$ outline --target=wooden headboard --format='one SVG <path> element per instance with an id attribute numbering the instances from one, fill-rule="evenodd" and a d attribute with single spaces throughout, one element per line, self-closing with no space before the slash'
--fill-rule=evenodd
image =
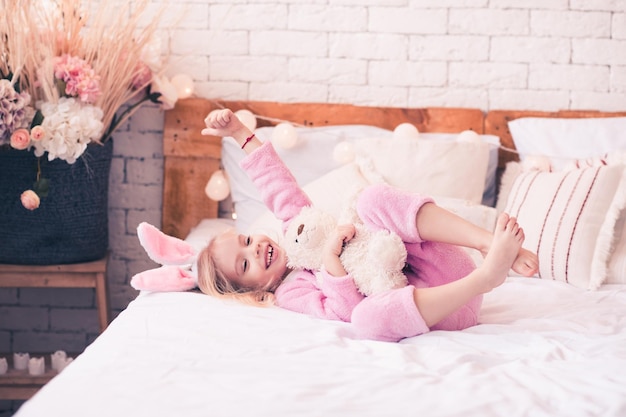
<path id="1" fill-rule="evenodd" d="M 253 101 L 226 101 L 197 98 L 178 100 L 175 108 L 165 113 L 164 140 L 164 184 L 162 230 L 166 233 L 183 239 L 201 219 L 217 217 L 218 203 L 207 198 L 204 193 L 204 188 L 212 173 L 220 168 L 221 138 L 201 135 L 206 115 L 214 109 L 229 108 L 234 111 L 246 109 L 264 118 L 257 119 L 258 127 L 274 125 L 282 121 L 289 121 L 299 125 L 314 127 L 345 124 L 368 124 L 392 130 L 400 123 L 407 122 L 414 124 L 420 132 L 435 132 L 456 133 L 467 130 L 500 136 L 503 147 L 514 148 L 507 122 L 520 117 L 597 117 L 626 116 L 626 113 L 604 113 L 592 111 L 537 112 L 533 111 L 491 111 L 486 114 L 478 109 L 450 108 L 410 108 L 357 106 L 345 104 L 257 102 Z M 509 160 L 518 160 L 515 153 L 500 151 L 499 166 L 503 167 Z"/>

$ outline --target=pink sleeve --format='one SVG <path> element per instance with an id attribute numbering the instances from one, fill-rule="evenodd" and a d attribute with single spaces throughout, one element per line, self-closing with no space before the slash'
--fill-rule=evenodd
<path id="1" fill-rule="evenodd" d="M 357 211 L 364 224 L 374 230 L 388 230 L 398 234 L 405 243 L 417 243 L 423 242 L 416 227 L 416 215 L 418 211 L 425 203 L 433 202 L 432 198 L 413 193 L 406 192 L 387 185 L 376 185 L 366 188 L 360 195 L 357 202 Z"/>
<path id="2" fill-rule="evenodd" d="M 419 335 L 428 332 L 428 328 L 415 304 L 413 295 L 414 287 L 410 285 L 403 288 L 388 291 L 367 297 L 353 310 L 351 320 L 359 336 L 363 338 L 382 341 L 395 342 L 405 338 Z"/>
<path id="3" fill-rule="evenodd" d="M 290 221 L 299 212 L 302 207 L 311 205 L 310 199 L 300 187 L 292 174 L 275 151 L 271 142 L 267 141 L 241 161 L 240 165 L 244 169 L 259 191 L 266 206 L 273 212 L 276 217 L 285 223 Z"/>
<path id="4" fill-rule="evenodd" d="M 297 271 L 298 276 L 281 284 L 275 293 L 277 305 L 282 308 L 324 319 L 339 320 L 349 322 L 354 307 L 365 298 L 357 290 L 353 280 L 349 275 L 341 277 L 334 277 L 320 270 L 321 279 L 317 280 L 314 274 L 305 270 Z"/>

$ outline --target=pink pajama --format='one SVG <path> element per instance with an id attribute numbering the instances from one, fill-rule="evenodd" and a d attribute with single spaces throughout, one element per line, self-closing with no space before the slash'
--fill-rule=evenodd
<path id="1" fill-rule="evenodd" d="M 275 292 L 277 303 L 280 307 L 321 318 L 351 322 L 361 337 L 375 340 L 397 341 L 433 330 L 460 330 L 476 324 L 482 297 L 478 297 L 430 329 L 426 325 L 414 302 L 413 295 L 414 287 L 428 287 L 440 285 L 456 280 L 466 275 L 476 267 L 463 249 L 452 245 L 422 240 L 416 228 L 415 215 L 424 203 L 433 202 L 430 198 L 401 191 L 385 185 L 377 185 L 368 188 L 362 192 L 357 203 L 357 211 L 365 224 L 374 229 L 388 229 L 398 234 L 405 243 L 408 254 L 407 261 L 411 268 L 407 273 L 409 286 L 366 297 L 360 294 L 350 276 L 334 277 L 322 270 L 317 273 L 322 277 L 318 280 L 310 270 L 297 271 L 295 278 L 282 283 Z M 256 185 L 269 209 L 286 224 L 297 214 L 302 207 L 311 203 L 277 155 L 270 142 L 266 142 L 263 146 L 246 157 L 240 164 Z"/>

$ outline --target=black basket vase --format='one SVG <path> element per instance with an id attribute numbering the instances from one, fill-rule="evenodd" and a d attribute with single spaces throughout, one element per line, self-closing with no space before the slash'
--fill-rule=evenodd
<path id="1" fill-rule="evenodd" d="M 40 158 L 42 177 L 49 179 L 49 191 L 47 197 L 43 198 L 39 207 L 31 212 L 22 206 L 20 196 L 25 190 L 32 189 L 36 180 L 38 159 L 31 151 L 19 151 L 6 146 L 0 146 L 0 263 L 9 264 L 40 265 L 77 263 L 100 259 L 105 256 L 108 249 L 108 185 L 113 145 L 111 139 L 103 144 L 90 144 L 80 158 L 73 165 L 59 159 L 48 161 L 46 154 Z"/>

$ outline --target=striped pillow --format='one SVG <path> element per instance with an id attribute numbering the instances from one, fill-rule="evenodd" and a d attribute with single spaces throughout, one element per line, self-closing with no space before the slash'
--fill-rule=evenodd
<path id="1" fill-rule="evenodd" d="M 543 279 L 562 281 L 584 289 L 596 289 L 606 280 L 608 263 L 617 220 L 624 207 L 623 195 L 626 182 L 620 186 L 624 170 L 624 165 L 601 166 L 557 172 L 522 171 L 517 163 L 510 163 L 506 169 L 516 177 L 506 179 L 506 172 L 503 178 L 503 187 L 507 181 L 511 184 L 503 210 L 517 218 L 526 235 L 524 247 L 537 253 L 540 265 L 538 276 Z"/>

